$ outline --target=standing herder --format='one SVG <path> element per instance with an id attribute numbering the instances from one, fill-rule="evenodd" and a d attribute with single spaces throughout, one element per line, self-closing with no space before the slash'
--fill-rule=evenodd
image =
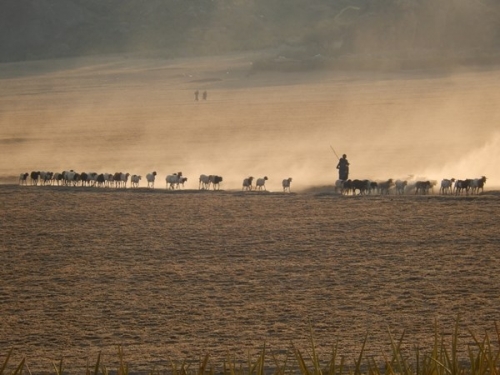
<path id="1" fill-rule="evenodd" d="M 346 158 L 346 154 L 343 154 L 342 158 L 340 159 L 339 160 L 337 167 L 337 168 L 339 171 L 339 179 L 345 181 L 348 179 L 349 171 L 349 163 L 347 159 Z"/>

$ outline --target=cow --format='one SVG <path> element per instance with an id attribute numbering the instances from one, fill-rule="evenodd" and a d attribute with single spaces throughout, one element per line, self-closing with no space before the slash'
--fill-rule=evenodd
<path id="1" fill-rule="evenodd" d="M 290 185 L 292 181 L 292 178 L 290 177 L 286 179 L 283 179 L 282 181 L 282 185 L 284 193 L 285 192 L 290 192 Z"/>
<path id="2" fill-rule="evenodd" d="M 428 181 L 417 181 L 415 187 L 415 194 L 419 194 L 419 193 L 424 195 L 428 194 L 433 185 L 432 184 L 431 182 L 427 180 Z"/>
<path id="3" fill-rule="evenodd" d="M 452 188 L 454 181 L 455 183 L 455 178 L 450 178 L 452 179 L 444 179 L 441 181 L 440 190 L 439 189 L 440 194 L 451 194 L 452 192 Z"/>
<path id="4" fill-rule="evenodd" d="M 167 189 L 173 189 L 178 188 L 181 180 L 182 174 L 182 172 L 177 172 L 179 173 L 174 173 L 171 175 L 167 175 L 166 178 L 166 183 Z"/>
<path id="5" fill-rule="evenodd" d="M 244 179 L 242 185 L 242 190 L 252 191 L 252 185 L 254 177 L 250 176 L 250 177 Z"/>
<path id="6" fill-rule="evenodd" d="M 388 179 L 387 181 L 381 182 L 380 182 L 377 184 L 379 192 L 381 195 L 388 194 L 390 189 L 393 185 L 393 179 Z"/>
<path id="7" fill-rule="evenodd" d="M 131 177 L 131 187 L 134 188 L 138 188 L 139 186 L 140 181 L 142 178 L 142 176 L 133 174 Z"/>
<path id="8" fill-rule="evenodd" d="M 152 188 L 154 188 L 155 177 L 157 174 L 157 172 L 155 171 L 152 172 L 147 174 L 146 177 L 147 183 L 147 187 Z"/>
<path id="9" fill-rule="evenodd" d="M 484 193 L 484 185 L 486 181 L 487 178 L 484 176 L 480 177 L 482 178 L 478 178 L 471 180 L 470 184 L 471 194 L 478 194 L 479 192 L 480 189 L 482 193 L 483 191 Z"/>
<path id="10" fill-rule="evenodd" d="M 210 177 L 211 179 L 212 175 L 209 175 L 201 174 L 199 178 L 199 190 L 204 189 L 209 189 L 211 181 L 210 182 Z"/>
<path id="11" fill-rule="evenodd" d="M 31 183 L 31 185 L 38 185 L 40 175 L 40 171 L 32 171 L 30 175 Z"/>
<path id="12" fill-rule="evenodd" d="M 401 195 L 405 193 L 405 188 L 406 188 L 408 184 L 406 180 L 396 180 L 395 184 L 396 194 L 397 194 Z"/>
<path id="13" fill-rule="evenodd" d="M 219 190 L 220 188 L 220 184 L 223 180 L 223 178 L 222 176 L 214 175 L 210 175 L 209 177 L 209 181 L 212 185 L 213 186 L 213 190 Z"/>
<path id="14" fill-rule="evenodd" d="M 27 178 L 29 175 L 29 173 L 21 173 L 19 177 L 19 184 L 22 185 L 27 185 Z"/>
<path id="15" fill-rule="evenodd" d="M 461 195 L 464 190 L 465 194 L 467 196 L 470 189 L 471 179 L 466 179 L 464 180 L 456 180 L 454 185 L 455 191 L 455 195 Z"/>
<path id="16" fill-rule="evenodd" d="M 256 190 L 262 190 L 262 189 L 266 190 L 265 183 L 268 179 L 268 177 L 266 176 L 262 178 L 258 178 L 256 181 Z"/>

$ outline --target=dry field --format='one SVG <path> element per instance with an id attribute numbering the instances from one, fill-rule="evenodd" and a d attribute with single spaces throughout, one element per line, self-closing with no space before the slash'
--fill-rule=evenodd
<path id="1" fill-rule="evenodd" d="M 432 349 L 435 319 L 448 341 L 458 315 L 461 320 L 461 345 L 472 343 L 468 328 L 481 338 L 485 331 L 494 332 L 494 324 L 500 320 L 500 261 L 498 257 L 500 196 L 496 191 L 473 197 L 409 196 L 342 197 L 327 191 L 301 194 L 184 191 L 39 187 L 0 186 L 1 229 L 0 346 L 3 354 L 13 346 L 17 357 L 26 356 L 31 370 L 51 372 L 51 363 L 64 357 L 67 370 L 82 373 L 88 359 L 94 364 L 100 350 L 108 367 L 116 366 L 118 345 L 123 345 L 126 360 L 136 372 L 169 367 L 168 359 L 197 361 L 207 352 L 217 366 L 230 354 L 242 361 L 250 354 L 256 359 L 264 344 L 281 358 L 294 346 L 308 351 L 311 326 L 320 352 L 328 360 L 332 346 L 338 341 L 340 353 L 352 364 L 359 353 L 365 336 L 368 332 L 367 355 L 380 356 L 390 350 L 389 330 L 398 338 L 406 329 L 405 348 L 421 347 L 424 351 Z"/>
<path id="2" fill-rule="evenodd" d="M 311 326 L 321 355 L 326 359 L 337 340 L 340 352 L 352 364 L 367 333 L 367 355 L 380 356 L 390 349 L 388 329 L 398 338 L 406 329 L 405 348 L 431 348 L 435 320 L 447 339 L 460 315 L 462 349 L 472 341 L 467 328 L 481 336 L 500 320 L 499 242 L 500 184 L 499 93 L 500 69 L 445 72 L 319 72 L 297 73 L 262 72 L 249 75 L 252 55 L 175 61 L 118 56 L 106 58 L 64 60 L 1 65 L 0 76 L 0 190 L 0 359 L 13 346 L 15 361 L 26 356 L 31 371 L 53 373 L 52 362 L 64 357 L 68 372 L 82 373 L 88 359 L 92 365 L 101 350 L 109 367 L 117 362 L 117 346 L 121 344 L 133 372 L 167 368 L 169 359 L 197 361 L 208 352 L 217 365 L 229 354 L 244 361 L 249 353 L 255 357 L 265 344 L 282 359 L 293 345 L 308 351 Z M 342 197 L 331 192 L 336 176 L 335 161 L 330 145 L 351 160 L 351 177 L 377 179 L 419 177 L 432 179 L 488 176 L 485 193 L 475 196 L 388 196 Z M 158 171 L 157 190 L 17 186 L 17 175 L 34 170 L 68 171 L 145 173 Z M 199 192 L 197 177 L 202 173 L 225 176 L 221 192 Z M 248 176 L 269 176 L 267 193 L 241 192 L 241 180 Z M 166 175 L 179 170 L 189 177 L 185 191 L 168 192 L 163 182 Z M 282 178 L 293 177 L 291 194 L 280 193 Z M 194 90 L 208 91 L 208 100 L 194 102 Z"/>

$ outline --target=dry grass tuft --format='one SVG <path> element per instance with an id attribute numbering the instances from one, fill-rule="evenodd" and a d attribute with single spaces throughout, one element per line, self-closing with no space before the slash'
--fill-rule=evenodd
<path id="1" fill-rule="evenodd" d="M 365 357 L 364 352 L 368 337 L 366 334 L 359 354 L 351 367 L 347 365 L 344 356 L 338 356 L 338 343 L 333 346 L 330 359 L 324 362 L 320 359 L 317 352 L 312 329 L 310 335 L 311 353 L 304 353 L 294 347 L 292 355 L 287 354 L 284 360 L 280 360 L 272 353 L 267 353 L 265 344 L 256 361 L 248 357 L 246 364 L 228 356 L 220 369 L 211 362 L 208 354 L 201 360 L 198 369 L 190 369 L 189 363 L 184 360 L 180 362 L 170 361 L 170 369 L 160 370 L 153 368 L 148 374 L 153 375 L 167 374 L 172 375 L 213 375 L 217 374 L 232 375 L 295 375 L 449 375 L 500 375 L 500 351 L 498 345 L 500 341 L 500 330 L 495 322 L 497 338 L 497 344 L 495 348 L 487 332 L 481 340 L 469 330 L 473 343 L 467 345 L 468 360 L 460 360 L 458 355 L 459 351 L 459 319 L 457 318 L 451 340 L 448 344 L 439 332 L 437 323 L 435 323 L 434 343 L 428 352 L 424 353 L 415 345 L 413 361 L 402 349 L 405 332 L 396 341 L 389 330 L 389 334 L 391 346 L 391 358 L 385 357 L 382 363 L 377 363 L 373 357 Z M 107 375 L 113 373 L 120 375 L 126 375 L 130 374 L 129 365 L 125 361 L 122 347 L 118 347 L 118 355 L 119 363 L 117 371 L 110 371 L 101 360 L 100 352 L 94 366 L 87 364 L 86 375 Z M 11 371 L 7 370 L 13 349 L 8 352 L 0 370 L 0 375 L 17 375 L 26 372 L 32 375 L 24 357 L 17 366 L 12 366 Z M 63 359 L 53 365 L 55 375 L 64 375 Z M 272 365 L 266 365 L 266 360 L 270 356 Z"/>

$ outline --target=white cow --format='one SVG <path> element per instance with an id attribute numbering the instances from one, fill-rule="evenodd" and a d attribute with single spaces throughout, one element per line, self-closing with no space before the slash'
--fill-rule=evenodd
<path id="1" fill-rule="evenodd" d="M 75 186 L 79 179 L 79 174 L 75 172 L 72 170 L 68 171 L 65 171 L 61 174 L 63 174 L 63 178 L 64 184 L 65 185 L 67 186 L 72 184 Z"/>
<path id="2" fill-rule="evenodd" d="M 266 176 L 262 178 L 258 178 L 256 181 L 256 190 L 262 190 L 262 189 L 266 190 L 265 183 L 268 179 L 268 177 Z"/>
<path id="3" fill-rule="evenodd" d="M 286 179 L 283 179 L 282 183 L 283 191 L 286 192 L 286 191 L 290 192 L 290 185 L 292 181 L 292 178 L 290 177 Z"/>
<path id="4" fill-rule="evenodd" d="M 395 184 L 396 194 L 400 194 L 400 195 L 405 193 L 405 189 L 408 184 L 409 183 L 405 180 L 396 180 Z"/>
<path id="5" fill-rule="evenodd" d="M 157 174 L 156 170 L 151 173 L 149 173 L 146 175 L 147 183 L 147 187 L 154 188 L 155 177 Z"/>
<path id="6" fill-rule="evenodd" d="M 167 175 L 166 178 L 166 183 L 167 189 L 173 189 L 178 188 L 181 180 L 182 174 L 182 172 L 178 172 L 171 175 Z"/>
<path id="7" fill-rule="evenodd" d="M 142 176 L 133 174 L 131 177 L 131 187 L 133 188 L 137 188 L 139 187 L 139 183 L 142 178 Z"/>
<path id="8" fill-rule="evenodd" d="M 343 194 L 344 192 L 344 180 L 337 179 L 335 183 L 335 192 L 338 193 Z"/>
<path id="9" fill-rule="evenodd" d="M 470 183 L 471 194 L 478 194 L 480 189 L 483 193 L 484 191 L 484 185 L 486 181 L 487 177 L 483 176 L 480 178 L 472 179 Z"/>
<path id="10" fill-rule="evenodd" d="M 199 189 L 209 189 L 211 181 L 210 180 L 211 175 L 209 176 L 210 175 L 201 174 L 199 178 Z"/>
<path id="11" fill-rule="evenodd" d="M 440 192 L 442 194 L 452 194 L 453 184 L 454 181 L 455 183 L 455 179 L 453 178 L 451 179 L 444 179 L 441 181 Z"/>

